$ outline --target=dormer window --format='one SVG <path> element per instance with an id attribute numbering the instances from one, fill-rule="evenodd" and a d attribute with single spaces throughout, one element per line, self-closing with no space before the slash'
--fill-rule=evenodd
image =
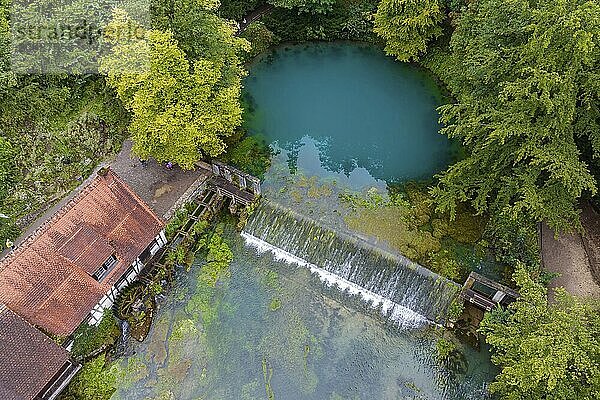
<path id="1" fill-rule="evenodd" d="M 115 255 L 111 255 L 102 265 L 92 276 L 93 278 L 99 282 L 101 282 L 108 274 L 118 263 L 118 260 Z"/>

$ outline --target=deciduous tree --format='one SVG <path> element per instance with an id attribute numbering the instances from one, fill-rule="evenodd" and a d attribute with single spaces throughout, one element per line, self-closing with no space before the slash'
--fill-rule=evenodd
<path id="1" fill-rule="evenodd" d="M 444 16 L 439 0 L 382 0 L 379 4 L 374 20 L 376 33 L 386 41 L 386 52 L 401 61 L 417 60 L 420 54 L 424 53 L 430 40 L 441 35 L 442 31 L 440 24 Z"/>
<path id="2" fill-rule="evenodd" d="M 16 77 L 10 68 L 11 42 L 9 20 L 9 0 L 0 0 L 0 94 L 4 94 L 10 88 L 16 85 Z"/>
<path id="3" fill-rule="evenodd" d="M 576 299 L 563 289 L 555 289 L 553 304 L 548 304 L 547 288 L 531 279 L 524 265 L 519 264 L 513 277 L 520 288 L 520 298 L 505 310 L 498 309 L 486 315 L 480 326 L 480 331 L 486 335 L 486 340 L 492 347 L 493 354 L 492 361 L 502 369 L 500 373 L 490 387 L 491 391 L 497 393 L 501 399 L 512 400 L 532 400 L 536 399 L 557 400 L 591 400 L 600 398 L 600 315 L 598 305 Z"/>
<path id="4" fill-rule="evenodd" d="M 112 53 L 102 61 L 101 68 L 127 109 L 133 114 L 129 130 L 134 142 L 134 152 L 143 158 L 153 157 L 158 161 L 172 161 L 186 168 L 193 168 L 194 163 L 203 156 L 217 156 L 225 150 L 223 138 L 230 135 L 241 122 L 242 109 L 239 102 L 242 70 L 237 64 L 233 66 L 236 73 L 232 75 L 231 60 L 226 57 L 198 58 L 192 62 L 188 60 L 171 33 L 148 29 L 141 38 L 116 42 Z M 119 26 L 125 26 L 130 22 L 125 14 L 118 12 L 110 27 L 115 33 L 120 30 Z"/>
<path id="5" fill-rule="evenodd" d="M 483 0 L 469 3 L 468 10 L 461 15 L 451 41 L 451 53 L 445 65 L 451 73 L 446 75 L 447 83 L 457 102 L 441 107 L 444 134 L 461 140 L 470 153 L 466 158 L 453 165 L 441 175 L 439 184 L 433 191 L 441 210 L 454 211 L 458 202 L 470 201 L 479 212 L 489 211 L 515 219 L 531 218 L 537 221 L 546 220 L 554 229 L 568 229 L 578 224 L 577 201 L 583 193 L 596 193 L 597 185 L 581 155 L 574 139 L 584 136 L 592 143 L 596 157 L 600 156 L 600 75 L 600 5 L 597 1 L 579 0 L 544 0 L 533 2 L 526 0 Z"/>
<path id="6" fill-rule="evenodd" d="M 0 136 L 0 201 L 4 199 L 8 194 L 12 186 L 16 180 L 17 170 L 15 160 L 15 155 L 13 147 L 7 140 Z"/>
<path id="7" fill-rule="evenodd" d="M 297 8 L 301 11 L 306 12 L 310 12 L 318 14 L 324 14 L 330 11 L 337 0 L 269 0 L 269 3 L 279 7 L 290 8 Z"/>

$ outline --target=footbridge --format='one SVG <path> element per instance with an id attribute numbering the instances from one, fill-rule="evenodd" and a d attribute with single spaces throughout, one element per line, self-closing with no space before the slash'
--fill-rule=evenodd
<path id="1" fill-rule="evenodd" d="M 200 161 L 196 164 L 197 170 L 201 170 L 201 176 L 186 192 L 177 202 L 166 215 L 166 219 L 170 219 L 174 215 L 176 210 L 183 206 L 186 202 L 194 202 L 202 209 L 197 211 L 202 214 L 206 212 L 215 213 L 227 202 L 232 213 L 235 213 L 239 208 L 248 206 L 257 200 L 261 193 L 261 183 L 260 179 L 249 174 L 243 172 L 227 164 L 218 161 L 214 161 L 210 163 Z"/>
<path id="2" fill-rule="evenodd" d="M 208 182 L 208 188 L 214 190 L 219 197 L 229 198 L 230 204 L 247 206 L 254 202 L 260 195 L 261 191 L 261 183 L 259 179 L 249 174 L 243 172 L 229 165 L 214 160 L 210 165 L 210 169 L 211 173 Z"/>

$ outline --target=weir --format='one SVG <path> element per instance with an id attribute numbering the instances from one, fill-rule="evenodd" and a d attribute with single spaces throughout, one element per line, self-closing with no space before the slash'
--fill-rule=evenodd
<path id="1" fill-rule="evenodd" d="M 449 305 L 462 289 L 458 284 L 438 275 L 400 255 L 389 252 L 375 246 L 358 237 L 346 233 L 336 232 L 295 212 L 263 199 L 246 226 L 243 233 L 247 244 L 256 248 L 260 251 L 269 251 L 282 260 L 308 268 L 319 276 L 326 284 L 338 286 L 342 289 L 353 294 L 358 294 L 378 308 L 390 319 L 403 326 L 418 326 L 427 321 L 444 324 Z"/>

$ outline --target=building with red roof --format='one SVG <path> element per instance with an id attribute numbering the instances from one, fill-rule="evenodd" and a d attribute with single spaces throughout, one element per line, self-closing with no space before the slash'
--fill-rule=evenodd
<path id="1" fill-rule="evenodd" d="M 27 321 L 49 333 L 61 336 L 69 336 L 85 319 L 90 323 L 100 322 L 104 308 L 111 307 L 118 292 L 134 280 L 144 266 L 144 260 L 155 254 L 166 242 L 163 230 L 164 223 L 111 169 L 102 169 L 94 179 L 56 213 L 0 262 L 0 301 Z"/>
<path id="2" fill-rule="evenodd" d="M 54 400 L 66 386 L 80 368 L 79 364 L 71 360 L 69 353 L 33 326 L 2 304 L 0 306 L 0 400 Z"/>

